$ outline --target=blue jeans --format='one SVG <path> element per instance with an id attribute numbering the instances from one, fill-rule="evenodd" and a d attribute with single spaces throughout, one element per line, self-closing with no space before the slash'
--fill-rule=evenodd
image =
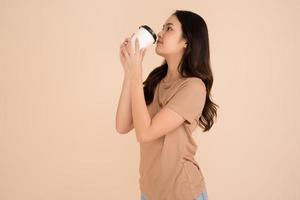
<path id="1" fill-rule="evenodd" d="M 208 200 L 208 196 L 206 191 L 205 191 L 201 193 L 195 200 Z M 148 200 L 146 196 L 142 193 L 141 194 L 141 200 Z"/>
<path id="2" fill-rule="evenodd" d="M 208 198 L 207 191 L 203 191 L 196 199 L 197 200 L 208 200 Z"/>

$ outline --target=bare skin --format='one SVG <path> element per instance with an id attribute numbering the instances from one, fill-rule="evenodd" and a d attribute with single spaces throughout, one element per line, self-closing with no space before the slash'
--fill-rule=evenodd
<path id="1" fill-rule="evenodd" d="M 176 16 L 171 15 L 163 26 L 163 28 L 158 34 L 158 41 L 162 41 L 162 43 L 157 45 L 155 50 L 156 54 L 157 54 L 165 58 L 168 65 L 168 70 L 167 74 L 165 78 L 166 81 L 177 79 L 180 75 L 178 71 L 177 72 L 177 67 L 184 52 L 184 48 L 187 46 L 186 41 L 181 35 L 182 35 L 181 25 Z"/>
<path id="2" fill-rule="evenodd" d="M 124 73 L 122 89 L 121 94 L 119 100 L 116 116 L 116 129 L 119 133 L 123 134 L 127 133 L 131 130 L 133 129 L 132 112 L 131 104 L 130 89 L 130 79 L 128 72 L 127 73 L 124 66 L 125 64 L 124 60 L 121 56 L 121 62 L 124 69 Z M 126 38 L 124 42 L 121 45 L 121 49 L 123 46 L 127 46 L 129 39 L 130 38 Z M 131 38 L 133 35 L 132 33 Z"/>

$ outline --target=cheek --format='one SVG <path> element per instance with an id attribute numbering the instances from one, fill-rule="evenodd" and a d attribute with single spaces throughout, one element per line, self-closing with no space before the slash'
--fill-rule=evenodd
<path id="1" fill-rule="evenodd" d="M 175 41 L 165 39 L 163 44 L 157 46 L 165 49 L 172 49 L 176 46 L 174 42 Z"/>
<path id="2" fill-rule="evenodd" d="M 171 53 L 175 53 L 179 51 L 179 45 L 176 43 L 172 41 L 172 42 L 170 41 L 169 43 L 167 42 L 163 44 L 163 47 L 164 51 Z"/>

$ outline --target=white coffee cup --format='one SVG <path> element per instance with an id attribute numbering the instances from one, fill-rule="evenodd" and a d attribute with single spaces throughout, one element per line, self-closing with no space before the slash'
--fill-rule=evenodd
<path id="1" fill-rule="evenodd" d="M 135 33 L 134 34 L 131 39 L 131 45 L 133 49 L 134 53 L 135 51 L 135 40 L 138 39 L 139 43 L 139 49 L 144 48 L 146 48 L 150 46 L 150 45 L 155 43 L 157 37 L 155 33 L 149 26 L 145 25 L 141 25 L 139 28 L 139 30 Z"/>

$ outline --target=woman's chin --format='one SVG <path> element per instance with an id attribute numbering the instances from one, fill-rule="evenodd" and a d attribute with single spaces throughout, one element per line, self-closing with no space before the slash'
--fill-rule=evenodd
<path id="1" fill-rule="evenodd" d="M 156 54 L 161 55 L 162 55 L 162 53 L 159 47 L 157 45 L 155 49 Z"/>
<path id="2" fill-rule="evenodd" d="M 160 56 L 162 56 L 161 52 L 159 50 L 158 51 L 156 47 L 155 52 L 156 54 Z"/>

